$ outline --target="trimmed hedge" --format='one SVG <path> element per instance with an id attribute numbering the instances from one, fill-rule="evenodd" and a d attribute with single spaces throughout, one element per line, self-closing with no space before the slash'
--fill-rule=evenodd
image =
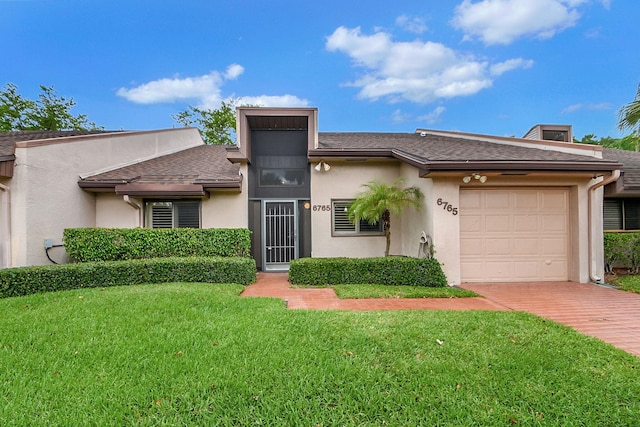
<path id="1" fill-rule="evenodd" d="M 620 233 L 604 232 L 604 246 L 605 268 L 607 272 L 611 272 L 614 267 L 628 268 L 630 272 L 635 273 L 640 272 L 640 233 L 636 232 Z"/>
<path id="2" fill-rule="evenodd" d="M 392 257 L 366 258 L 302 258 L 290 261 L 289 282 L 295 284 L 323 285 L 328 284 L 367 284 L 403 285 L 433 287 L 442 287 L 447 286 L 447 280 L 439 262 L 434 259 L 391 256 Z"/>
<path id="3" fill-rule="evenodd" d="M 134 228 L 130 229 L 110 228 L 70 228 L 64 230 L 63 236 L 65 249 L 71 260 L 76 262 L 111 261 L 165 257 L 188 257 L 192 256 L 211 257 L 250 257 L 250 231 L 246 229 L 204 229 L 186 228 L 164 229 Z"/>
<path id="4" fill-rule="evenodd" d="M 146 283 L 187 282 L 222 283 L 234 283 L 247 285 L 256 281 L 256 264 L 252 258 L 240 257 L 191 257 L 189 258 L 163 258 L 121 261 L 92 262 L 45 266 L 10 268 L 0 270 L 0 298 L 19 296 L 42 292 L 47 292 L 83 288 L 131 285 Z"/>

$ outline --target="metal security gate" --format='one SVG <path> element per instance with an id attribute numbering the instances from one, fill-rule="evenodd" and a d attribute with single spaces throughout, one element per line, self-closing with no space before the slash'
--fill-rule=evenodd
<path id="1" fill-rule="evenodd" d="M 263 271 L 284 271 L 288 270 L 290 261 L 298 257 L 297 212 L 297 201 L 263 201 L 263 234 L 262 238 L 264 251 L 263 262 Z"/>

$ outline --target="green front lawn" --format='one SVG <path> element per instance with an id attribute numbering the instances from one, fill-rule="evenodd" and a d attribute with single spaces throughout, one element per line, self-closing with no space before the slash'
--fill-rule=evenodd
<path id="1" fill-rule="evenodd" d="M 240 298 L 241 285 L 165 284 L 77 290 L 2 299 L 0 308 L 0 426 L 89 425 L 109 426 L 246 425 L 290 426 L 541 425 L 636 425 L 640 417 L 640 359 L 553 322 L 519 312 L 443 311 L 354 312 L 287 310 L 281 300 L 266 298 Z"/>
<path id="2" fill-rule="evenodd" d="M 638 293 L 640 293 L 640 275 L 624 275 L 620 276 L 613 280 L 611 284 L 617 287 L 622 290 Z"/>

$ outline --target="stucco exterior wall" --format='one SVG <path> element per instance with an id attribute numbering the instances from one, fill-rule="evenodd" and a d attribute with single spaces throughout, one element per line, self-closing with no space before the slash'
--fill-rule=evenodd
<path id="1" fill-rule="evenodd" d="M 331 170 L 318 172 L 313 169 L 316 164 L 311 164 L 311 185 L 312 257 L 375 257 L 384 255 L 385 245 L 385 236 L 332 236 L 331 227 L 331 211 L 321 209 L 314 209 L 314 207 L 331 206 L 332 199 L 352 199 L 363 190 L 362 185 L 376 179 L 391 185 L 399 175 L 400 167 L 399 162 L 372 162 L 354 163 L 327 161 L 331 166 Z M 401 239 L 395 237 L 395 233 L 402 229 L 402 218 L 392 218 L 392 234 L 390 253 L 397 254 L 401 251 Z"/>
<path id="2" fill-rule="evenodd" d="M 96 194 L 96 227 L 107 228 L 133 228 L 140 227 L 142 223 L 142 200 L 135 198 L 131 198 L 129 202 L 141 208 L 137 209 L 130 204 L 125 202 L 125 197 L 110 193 Z"/>
<path id="3" fill-rule="evenodd" d="M 14 176 L 10 182 L 11 196 L 11 223 L 12 249 L 11 266 L 17 266 L 50 264 L 44 250 L 44 239 L 52 239 L 54 244 L 62 244 L 63 229 L 71 227 L 96 227 L 96 196 L 80 189 L 77 183 L 80 176 L 88 175 L 177 151 L 189 147 L 201 145 L 202 141 L 196 129 L 174 129 L 165 131 L 124 133 L 65 138 L 17 144 Z M 50 252 L 55 260 L 64 261 L 65 257 L 61 248 L 55 248 Z M 101 219 L 102 224 L 107 220 Z"/>
<path id="4" fill-rule="evenodd" d="M 248 213 L 249 209 L 248 204 L 247 164 L 240 166 L 240 172 L 244 178 L 242 182 L 242 188 L 241 193 L 233 192 L 216 192 L 212 193 L 210 198 L 203 201 L 202 206 L 202 220 L 201 224 L 202 228 L 248 228 L 249 224 Z"/>

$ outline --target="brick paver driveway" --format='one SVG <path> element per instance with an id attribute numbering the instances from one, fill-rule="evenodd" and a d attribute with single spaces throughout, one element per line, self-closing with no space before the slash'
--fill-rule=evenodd
<path id="1" fill-rule="evenodd" d="M 511 310 L 526 311 L 558 322 L 571 327 L 584 334 L 596 337 L 628 352 L 640 356 L 640 295 L 591 284 L 585 284 L 569 282 L 557 283 L 519 283 L 497 284 L 463 284 L 463 288 L 471 290 L 498 304 Z"/>

